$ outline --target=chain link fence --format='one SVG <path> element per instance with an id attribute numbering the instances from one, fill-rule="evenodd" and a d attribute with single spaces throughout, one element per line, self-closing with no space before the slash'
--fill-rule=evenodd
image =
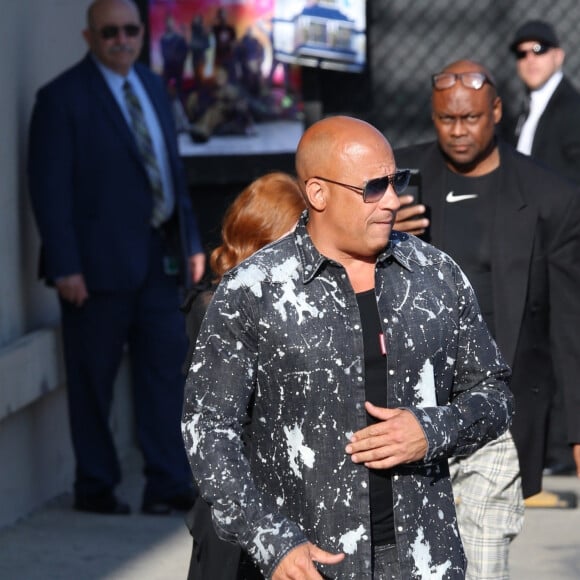
<path id="1" fill-rule="evenodd" d="M 552 24 L 566 53 L 564 72 L 576 84 L 580 85 L 580 2 L 572 0 L 369 0 L 369 54 L 368 91 L 351 95 L 358 115 L 377 126 L 396 147 L 434 138 L 430 117 L 430 76 L 451 62 L 466 58 L 478 61 L 488 67 L 495 76 L 504 106 L 504 115 L 516 115 L 524 98 L 524 90 L 516 72 L 515 60 L 508 48 L 517 28 L 528 19 L 542 19 Z"/>

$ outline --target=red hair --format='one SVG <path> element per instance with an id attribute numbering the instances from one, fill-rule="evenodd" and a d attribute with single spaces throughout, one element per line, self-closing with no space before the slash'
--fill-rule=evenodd
<path id="1" fill-rule="evenodd" d="M 222 244 L 213 251 L 210 257 L 210 266 L 218 281 L 224 273 L 264 246 L 280 237 L 291 229 L 306 206 L 305 202 L 296 179 L 282 172 L 273 172 L 256 179 L 240 193 L 226 211 L 222 226 Z"/>

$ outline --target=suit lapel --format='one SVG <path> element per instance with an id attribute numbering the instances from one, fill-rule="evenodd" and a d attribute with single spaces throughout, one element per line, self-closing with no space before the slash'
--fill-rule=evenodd
<path id="1" fill-rule="evenodd" d="M 534 136 L 532 151 L 532 156 L 537 155 L 542 143 L 550 142 L 546 135 L 550 133 L 553 123 L 555 117 L 558 117 L 558 111 L 566 99 L 566 95 L 570 86 L 566 78 L 562 78 L 548 102 L 545 109 L 539 119 Z"/>
<path id="2" fill-rule="evenodd" d="M 509 364 L 513 364 L 518 337 L 522 321 L 528 286 L 530 265 L 533 249 L 537 214 L 535 210 L 526 203 L 521 184 L 526 182 L 518 174 L 520 169 L 512 152 L 500 144 L 501 172 L 500 187 L 495 196 L 492 244 L 492 260 L 494 308 L 497 342 Z"/>
<path id="3" fill-rule="evenodd" d="M 122 113 L 117 102 L 111 92 L 105 80 L 90 56 L 87 56 L 85 60 L 86 64 L 87 76 L 90 91 L 94 94 L 99 101 L 101 105 L 103 113 L 108 117 L 119 138 L 125 141 L 127 146 L 145 171 L 144 165 L 133 134 Z"/>

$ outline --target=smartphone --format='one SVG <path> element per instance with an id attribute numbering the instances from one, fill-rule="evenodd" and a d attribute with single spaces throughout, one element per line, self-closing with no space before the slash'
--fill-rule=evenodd
<path id="1" fill-rule="evenodd" d="M 422 182 L 420 170 L 416 168 L 411 168 L 410 171 L 411 172 L 409 184 L 405 190 L 401 195 L 409 195 L 413 196 L 413 200 L 412 205 L 422 204 Z M 430 225 L 423 234 L 419 235 L 424 241 L 431 242 L 430 229 Z M 424 216 L 430 220 L 430 207 L 426 206 Z"/>
<path id="2" fill-rule="evenodd" d="M 410 169 L 411 174 L 409 183 L 402 195 L 412 195 L 414 199 L 413 204 L 418 204 L 422 203 L 421 186 L 421 174 L 419 169 L 415 168 Z"/>

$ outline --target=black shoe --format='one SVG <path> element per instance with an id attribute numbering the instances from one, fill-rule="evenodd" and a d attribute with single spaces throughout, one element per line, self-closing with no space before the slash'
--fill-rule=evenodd
<path id="1" fill-rule="evenodd" d="M 142 509 L 142 513 L 150 515 L 168 515 L 174 512 L 185 512 L 191 509 L 197 496 L 196 492 L 192 490 L 188 490 L 172 496 L 168 498 L 156 500 L 143 500 Z"/>
<path id="2" fill-rule="evenodd" d="M 111 515 L 128 515 L 131 511 L 128 504 L 119 500 L 112 493 L 108 493 L 104 494 L 81 497 L 76 497 L 73 508 L 77 511 Z"/>

